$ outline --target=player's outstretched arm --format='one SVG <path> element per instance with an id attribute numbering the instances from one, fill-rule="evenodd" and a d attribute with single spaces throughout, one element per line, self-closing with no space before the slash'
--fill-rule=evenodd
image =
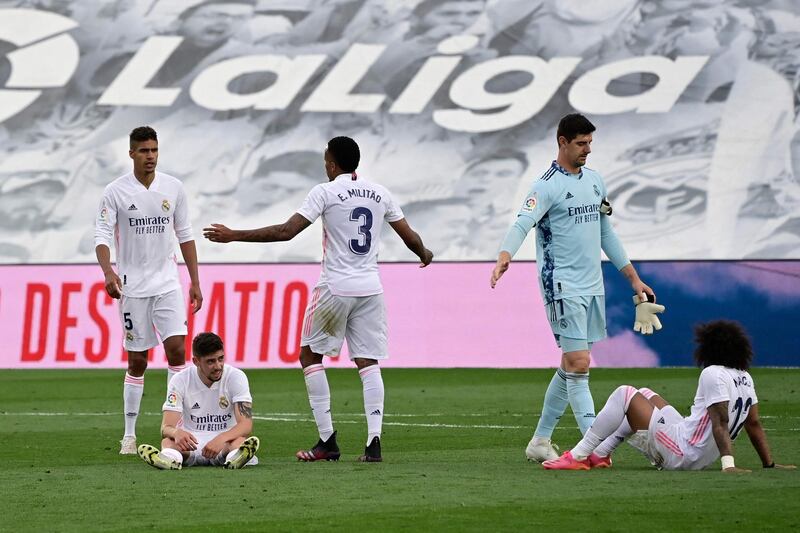
<path id="1" fill-rule="evenodd" d="M 97 260 L 105 276 L 105 289 L 110 297 L 117 299 L 121 298 L 122 292 L 121 288 L 122 284 L 120 277 L 115 272 L 111 263 L 111 258 L 110 249 L 107 245 L 101 244 L 96 246 L 96 254 Z"/>
<path id="2" fill-rule="evenodd" d="M 390 225 L 403 241 L 409 250 L 410 250 L 418 256 L 421 262 L 420 268 L 423 268 L 432 262 L 433 257 L 433 253 L 425 247 L 420 235 L 412 229 L 405 218 L 393 222 L 389 222 Z"/>
<path id="3" fill-rule="evenodd" d="M 201 309 L 203 301 L 202 293 L 200 288 L 198 267 L 198 263 L 196 247 L 194 240 L 184 242 L 180 243 L 181 252 L 188 271 L 190 276 L 191 284 L 189 291 L 190 300 L 192 307 L 192 312 L 195 313 Z"/>
<path id="4" fill-rule="evenodd" d="M 493 270 L 490 282 L 491 287 L 494 288 L 501 277 L 507 271 L 510 266 L 511 260 L 512 258 L 510 253 L 504 250 L 499 253 L 496 264 Z"/>
<path id="5" fill-rule="evenodd" d="M 213 224 L 203 229 L 204 237 L 213 242 L 226 243 L 235 241 L 246 242 L 272 242 L 287 241 L 292 239 L 303 230 L 310 226 L 311 222 L 301 215 L 295 212 L 285 223 L 251 230 L 237 230 L 231 229 L 221 224 Z"/>
<path id="6" fill-rule="evenodd" d="M 734 465 L 733 454 L 733 447 L 728 430 L 728 401 L 722 401 L 714 404 L 708 407 L 707 410 L 712 426 L 712 435 L 717 445 L 721 458 L 723 472 L 750 472 L 750 470 L 738 468 Z"/>
<path id="7" fill-rule="evenodd" d="M 772 458 L 765 432 L 760 422 L 758 410 L 758 404 L 752 406 L 745 421 L 744 428 L 753 446 L 762 462 L 763 468 L 796 469 L 795 465 L 784 465 L 776 464 Z"/>

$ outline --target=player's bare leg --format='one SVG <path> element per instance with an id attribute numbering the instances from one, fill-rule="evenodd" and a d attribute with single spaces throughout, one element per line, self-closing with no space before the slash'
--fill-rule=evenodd
<path id="1" fill-rule="evenodd" d="M 186 366 L 185 345 L 185 335 L 173 335 L 163 341 L 163 345 L 168 363 L 167 384 L 171 381 L 172 376 L 183 370 Z"/>
<path id="2" fill-rule="evenodd" d="M 147 351 L 132 351 L 128 350 L 128 368 L 125 376 L 123 388 L 123 396 L 125 427 L 123 438 L 120 442 L 120 454 L 127 455 L 133 455 L 137 454 L 136 437 L 136 425 L 143 393 L 144 375 L 147 365 Z"/>
<path id="3" fill-rule="evenodd" d="M 360 462 L 382 462 L 381 445 L 381 434 L 384 409 L 384 386 L 378 361 L 373 359 L 355 358 L 354 361 L 359 370 L 359 374 L 362 380 L 365 415 L 367 420 L 368 435 L 364 454 L 358 458 Z"/>
<path id="4" fill-rule="evenodd" d="M 322 362 L 323 356 L 313 352 L 309 346 L 302 346 L 300 354 L 300 360 L 304 375 L 310 405 L 319 433 L 319 441 L 309 450 L 301 450 L 296 453 L 297 459 L 303 461 L 331 460 L 335 461 L 339 459 L 340 453 L 336 440 L 336 433 L 333 428 L 330 404 L 330 389 Z"/>

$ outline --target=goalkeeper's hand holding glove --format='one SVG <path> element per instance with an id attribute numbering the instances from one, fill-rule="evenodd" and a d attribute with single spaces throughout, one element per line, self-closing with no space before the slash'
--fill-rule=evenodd
<path id="1" fill-rule="evenodd" d="M 634 331 L 640 332 L 644 335 L 649 335 L 653 334 L 654 330 L 658 330 L 662 329 L 662 325 L 656 314 L 661 313 L 665 311 L 665 306 L 647 301 L 642 301 L 639 295 L 634 295 L 633 299 L 635 306 L 635 316 Z"/>

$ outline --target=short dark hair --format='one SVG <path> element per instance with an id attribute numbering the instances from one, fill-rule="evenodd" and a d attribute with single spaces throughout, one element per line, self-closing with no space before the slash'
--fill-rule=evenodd
<path id="1" fill-rule="evenodd" d="M 343 136 L 339 136 L 331 139 L 327 145 L 327 150 L 330 157 L 344 172 L 354 172 L 357 168 L 360 161 L 360 151 L 356 142 L 351 138 Z"/>
<path id="2" fill-rule="evenodd" d="M 703 368 L 713 365 L 719 365 L 740 370 L 748 370 L 751 364 L 753 356 L 753 351 L 750 339 L 742 325 L 735 321 L 719 320 L 697 325 L 694 329 L 696 346 L 694 357 L 696 364 Z"/>
<path id="3" fill-rule="evenodd" d="M 596 127 L 583 115 L 579 113 L 565 115 L 559 122 L 557 130 L 557 141 L 562 136 L 566 138 L 567 142 L 570 142 L 579 135 L 586 135 L 596 131 Z"/>
<path id="4" fill-rule="evenodd" d="M 130 146 L 133 150 L 134 144 L 150 140 L 158 141 L 157 135 L 156 131 L 152 128 L 148 126 L 141 126 L 132 130 L 129 136 Z"/>
<path id="5" fill-rule="evenodd" d="M 211 355 L 223 349 L 223 343 L 221 338 L 213 332 L 203 332 L 195 336 L 192 343 L 192 352 L 194 357 L 201 358 Z"/>

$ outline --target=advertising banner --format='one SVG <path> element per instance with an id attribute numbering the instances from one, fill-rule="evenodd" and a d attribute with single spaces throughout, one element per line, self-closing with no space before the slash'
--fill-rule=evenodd
<path id="1" fill-rule="evenodd" d="M 389 326 L 389 359 L 381 364 L 386 367 L 478 367 L 509 368 L 558 367 L 561 353 L 554 340 L 537 285 L 534 262 L 515 262 L 494 290 L 489 287 L 492 263 L 435 263 L 422 270 L 414 263 L 382 264 L 381 269 Z M 630 286 L 611 264 L 604 264 L 608 338 L 592 346 L 593 367 L 692 366 L 693 325 L 721 318 L 741 321 L 753 339 L 756 365 L 800 366 L 796 345 L 795 326 L 800 316 L 800 262 L 721 263 L 717 262 L 649 262 L 637 264 L 641 276 L 655 289 L 659 301 L 668 308 L 661 318 L 665 329 L 647 338 L 632 331 L 634 314 Z M 0 368 L 126 368 L 118 303 L 105 294 L 101 272 L 96 265 L 65 265 L 57 266 L 0 266 L 0 333 L 3 339 Z M 246 368 L 297 368 L 303 314 L 319 275 L 319 265 L 272 264 L 264 265 L 203 265 L 200 270 L 204 307 L 188 320 L 189 337 L 202 331 L 214 331 L 223 338 L 228 362 Z M 151 368 L 167 366 L 162 347 L 151 350 Z M 349 366 L 346 345 L 340 357 L 326 359 L 326 367 Z"/>

